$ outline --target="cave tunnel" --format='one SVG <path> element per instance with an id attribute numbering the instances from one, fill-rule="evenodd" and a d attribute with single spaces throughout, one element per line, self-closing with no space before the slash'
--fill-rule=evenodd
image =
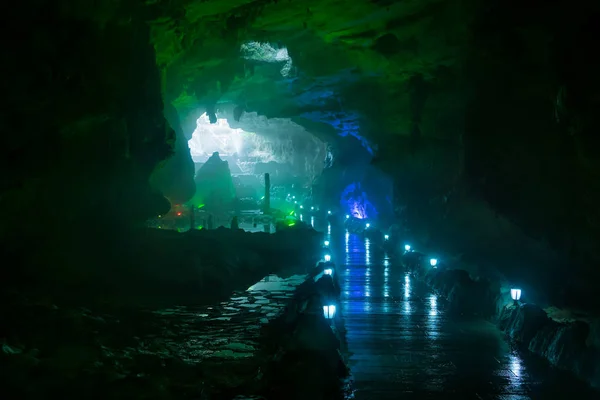
<path id="1" fill-rule="evenodd" d="M 252 0 L 24 1 L 5 12 L 5 67 L 0 201 L 3 265 L 0 337 L 4 366 L 2 398 L 54 398 L 74 392 L 95 393 L 96 398 L 268 398 L 562 399 L 577 391 L 582 399 L 599 398 L 600 382 L 600 209 L 599 110 L 598 3 L 578 1 L 424 0 L 420 1 Z"/>

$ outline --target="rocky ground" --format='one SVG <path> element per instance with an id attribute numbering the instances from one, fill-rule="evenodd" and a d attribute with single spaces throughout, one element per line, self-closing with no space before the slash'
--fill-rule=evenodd
<path id="1" fill-rule="evenodd" d="M 337 350 L 339 343 L 320 314 L 303 315 L 302 311 L 321 308 L 312 279 L 298 290 L 312 270 L 306 239 L 295 241 L 280 234 L 264 237 L 223 230 L 211 236 L 218 242 L 225 237 L 229 240 L 227 248 L 245 262 L 252 259 L 243 252 L 253 245 L 258 262 L 253 270 L 242 268 L 244 262 L 214 271 L 203 271 L 198 281 L 202 286 L 195 303 L 177 303 L 188 296 L 172 297 L 168 306 L 168 291 L 158 294 L 159 301 L 148 301 L 144 296 L 118 297 L 114 303 L 96 302 L 78 306 L 74 298 L 70 303 L 52 301 L 50 297 L 26 295 L 19 290 L 6 291 L 0 307 L 3 375 L 1 387 L 5 398 L 59 398 L 78 393 L 87 398 L 110 399 L 185 399 L 233 398 L 239 395 L 265 395 L 271 398 L 283 398 L 289 386 L 302 387 L 303 377 L 325 368 L 322 377 L 346 373 Z M 338 379 L 328 379 L 329 389 L 318 386 L 305 388 L 305 392 L 339 393 Z M 306 350 L 314 335 L 310 332 L 323 332 L 316 337 L 327 337 L 319 347 Z M 289 263 L 283 255 L 280 264 L 264 267 L 281 252 L 293 256 Z M 250 288 L 234 291 L 222 301 L 215 300 L 232 286 Z M 253 279 L 257 274 L 278 269 L 284 278 L 268 274 L 262 279 Z M 219 283 L 211 295 L 203 282 L 209 275 L 213 284 Z M 231 235 L 240 235 L 248 241 L 236 248 Z M 299 246 L 305 247 L 305 258 L 294 255 Z M 269 247 L 281 240 L 281 248 Z M 174 276 L 173 270 L 162 279 Z M 166 239 L 162 249 L 170 247 Z M 141 279 L 145 284 L 153 279 Z M 273 257 L 264 255 L 273 252 Z"/>

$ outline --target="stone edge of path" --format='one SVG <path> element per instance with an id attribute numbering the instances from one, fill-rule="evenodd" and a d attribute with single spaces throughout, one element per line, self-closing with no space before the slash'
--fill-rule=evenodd
<path id="1" fill-rule="evenodd" d="M 433 269 L 424 262 L 426 257 L 417 253 L 409 253 L 401 257 L 402 265 L 427 284 L 439 295 L 448 300 L 450 309 L 481 316 L 494 322 L 508 336 L 509 340 L 521 349 L 529 351 L 545 359 L 554 367 L 570 372 L 596 389 L 600 391 L 600 349 L 594 345 L 600 339 L 600 329 L 595 322 L 589 323 L 584 321 L 560 322 L 552 320 L 542 308 L 535 304 L 514 303 L 510 296 L 510 286 L 505 282 L 473 278 L 466 270 L 446 268 Z"/>
<path id="2" fill-rule="evenodd" d="M 350 390 L 349 373 L 345 351 L 345 331 L 340 313 L 333 321 L 326 320 L 323 315 L 322 306 L 327 299 L 335 299 L 339 305 L 339 286 L 336 280 L 322 274 L 318 265 L 309 272 L 306 281 L 298 286 L 290 303 L 283 314 L 263 327 L 262 343 L 263 351 L 273 356 L 261 372 L 261 385 L 249 395 L 239 395 L 233 398 L 240 400 L 247 399 L 304 399 L 311 398 L 344 399 Z"/>

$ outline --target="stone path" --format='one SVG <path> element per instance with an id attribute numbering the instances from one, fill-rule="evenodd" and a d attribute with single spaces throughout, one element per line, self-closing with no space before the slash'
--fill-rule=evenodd
<path id="1" fill-rule="evenodd" d="M 394 399 L 519 400 L 538 399 L 542 400 L 600 399 L 600 395 L 563 372 L 553 369 L 534 357 L 511 350 L 495 326 L 483 320 L 448 314 L 446 304 L 424 285 L 405 273 L 400 266 L 394 265 L 379 247 L 358 235 L 341 233 L 333 235 L 334 260 L 338 265 L 340 283 L 342 291 L 341 308 L 345 325 L 356 399 Z"/>

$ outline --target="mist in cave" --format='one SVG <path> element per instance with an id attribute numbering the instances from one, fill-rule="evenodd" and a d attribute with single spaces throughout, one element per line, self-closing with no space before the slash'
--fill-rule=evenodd
<path id="1" fill-rule="evenodd" d="M 41 0 L 20 2 L 6 10 L 3 36 L 6 107 L 2 107 L 2 176 L 0 194 L 2 265 L 0 323 L 3 399 L 38 399 L 67 397 L 181 399 L 382 399 L 403 397 L 419 399 L 564 399 L 576 392 L 582 400 L 598 398 L 600 383 L 600 302 L 596 293 L 599 276 L 600 198 L 597 136 L 600 83 L 596 48 L 598 4 L 560 0 L 530 4 L 496 0 L 395 2 L 387 1 L 154 1 L 138 2 Z"/>

